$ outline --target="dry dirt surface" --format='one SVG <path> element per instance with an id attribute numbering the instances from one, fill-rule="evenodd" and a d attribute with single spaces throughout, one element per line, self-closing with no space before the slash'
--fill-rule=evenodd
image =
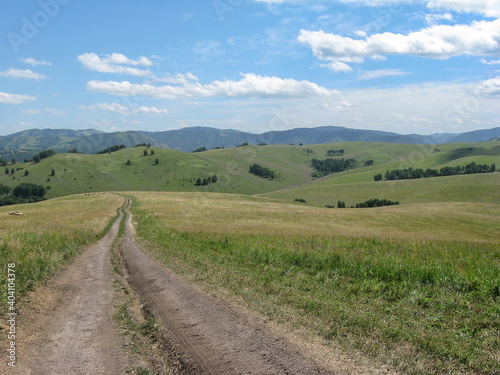
<path id="1" fill-rule="evenodd" d="M 78 255 L 72 263 L 29 298 L 31 300 L 26 313 L 20 315 L 19 333 L 20 351 L 16 368 L 11 370 L 7 369 L 4 373 L 29 375 L 102 375 L 123 374 L 128 364 L 126 355 L 122 349 L 120 333 L 113 323 L 113 302 L 112 279 L 110 265 L 110 250 L 118 231 L 119 225 L 124 215 L 121 208 L 120 215 L 110 230 L 101 240 Z"/>
<path id="2" fill-rule="evenodd" d="M 152 259 L 135 243 L 130 213 L 126 221 L 126 232 L 122 244 L 122 254 L 129 276 L 129 283 L 135 288 L 146 307 L 163 325 L 166 337 L 180 359 L 181 363 L 180 374 L 277 374 L 299 374 L 303 375 L 333 373 L 320 369 L 312 360 L 307 358 L 283 338 L 271 333 L 268 327 L 259 319 L 240 312 L 231 303 L 208 295 L 198 290 Z"/>

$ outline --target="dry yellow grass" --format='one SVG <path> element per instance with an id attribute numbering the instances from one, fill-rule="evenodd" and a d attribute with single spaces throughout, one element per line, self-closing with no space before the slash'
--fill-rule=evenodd
<path id="1" fill-rule="evenodd" d="M 313 207 L 300 204 L 288 204 L 272 200 L 238 195 L 202 193 L 169 193 L 135 192 L 130 194 L 138 198 L 143 209 L 153 213 L 170 228 L 183 232 L 197 232 L 229 234 L 328 235 L 352 237 L 372 237 L 394 239 L 421 240 L 460 240 L 486 242 L 497 242 L 500 238 L 497 230 L 500 225 L 499 205 L 484 203 L 437 203 L 415 204 L 364 209 L 332 209 Z"/>
<path id="2" fill-rule="evenodd" d="M 97 194 L 72 196 L 31 204 L 9 206 L 0 208 L 0 257 L 3 268 L 8 263 L 15 263 L 18 278 L 17 291 L 20 296 L 33 287 L 36 283 L 52 273 L 74 255 L 82 246 L 92 243 L 102 236 L 113 218 L 117 213 L 117 209 L 124 203 L 124 198 L 114 194 Z M 14 216 L 7 214 L 12 211 L 21 211 L 23 216 Z M 6 271 L 0 275 L 0 283 L 6 279 Z"/>

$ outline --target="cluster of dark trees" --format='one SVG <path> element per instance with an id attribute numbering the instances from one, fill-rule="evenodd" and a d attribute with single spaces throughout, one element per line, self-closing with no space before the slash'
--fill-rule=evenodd
<path id="1" fill-rule="evenodd" d="M 38 163 L 43 159 L 44 159 L 56 154 L 56 153 L 54 150 L 50 149 L 41 152 L 33 156 L 32 160 L 34 161 L 32 162 Z"/>
<path id="2" fill-rule="evenodd" d="M 192 153 L 196 153 L 203 152 L 207 151 L 207 148 L 205 147 L 201 147 L 199 148 L 198 148 L 192 151 Z"/>
<path id="3" fill-rule="evenodd" d="M 211 183 L 215 183 L 218 181 L 218 177 L 215 175 L 211 175 L 213 176 L 208 176 L 208 178 L 197 178 L 195 184 L 195 186 L 206 186 L 210 184 Z"/>
<path id="4" fill-rule="evenodd" d="M 98 152 L 97 153 L 97 154 L 101 154 L 110 153 L 121 150 L 122 149 L 126 148 L 126 146 L 122 144 L 123 145 L 117 145 L 111 146 L 105 149 Z"/>
<path id="5" fill-rule="evenodd" d="M 315 158 L 312 161 L 312 166 L 317 171 L 312 174 L 313 177 L 321 177 L 335 173 L 341 172 L 355 166 L 356 162 L 355 158 L 345 159 L 333 159 L 319 160 Z"/>
<path id="6" fill-rule="evenodd" d="M 307 148 L 302 150 L 308 155 L 311 154 L 315 154 L 315 151 L 313 149 Z"/>
<path id="7" fill-rule="evenodd" d="M 345 152 L 345 150 L 343 149 L 338 150 L 332 149 L 328 150 L 327 149 L 327 154 L 328 156 L 343 155 Z"/>
<path id="8" fill-rule="evenodd" d="M 394 205 L 400 205 L 399 201 L 393 201 L 386 199 L 370 199 L 365 202 L 356 204 L 356 208 L 367 208 L 378 207 Z"/>
<path id="9" fill-rule="evenodd" d="M 137 144 L 133 147 L 145 147 L 150 148 L 151 146 L 151 144 L 147 143 L 139 143 L 141 144 Z"/>
<path id="10" fill-rule="evenodd" d="M 420 168 L 416 169 L 412 168 L 398 169 L 390 171 L 386 171 L 384 178 L 387 180 L 399 180 L 412 179 L 459 175 L 467 174 L 490 173 L 496 171 L 496 165 L 494 164 L 489 165 L 485 164 L 477 164 L 473 162 L 464 166 L 444 167 L 439 170 L 429 168 L 424 170 Z M 374 180 L 378 181 L 382 180 L 382 174 L 378 174 L 374 176 Z"/>
<path id="11" fill-rule="evenodd" d="M 308 202 L 304 199 L 301 198 L 297 198 L 293 201 L 301 203 L 306 203 Z"/>
<path id="12" fill-rule="evenodd" d="M 346 206 L 345 201 L 338 201 L 337 204 L 337 208 L 346 208 Z"/>
<path id="13" fill-rule="evenodd" d="M 30 183 L 22 183 L 14 188 L 13 188 L 0 184 L 0 206 L 10 205 L 14 204 L 36 202 L 47 199 L 44 197 L 47 191 L 47 189 L 43 186 Z"/>
<path id="14" fill-rule="evenodd" d="M 268 168 L 255 163 L 249 167 L 249 172 L 259 177 L 273 179 L 277 177 L 277 173 Z"/>
<path id="15" fill-rule="evenodd" d="M 7 166 L 8 164 L 8 163 L 7 159 L 0 158 L 0 166 Z M 15 160 L 14 158 L 13 160 Z"/>

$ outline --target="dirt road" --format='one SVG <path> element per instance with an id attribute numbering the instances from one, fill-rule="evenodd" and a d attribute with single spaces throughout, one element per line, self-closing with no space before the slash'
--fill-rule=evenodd
<path id="1" fill-rule="evenodd" d="M 238 311 L 236 307 L 229 302 L 206 295 L 179 278 L 172 272 L 151 259 L 135 242 L 130 214 L 126 220 L 126 232 L 122 244 L 122 253 L 129 275 L 129 282 L 139 293 L 142 300 L 163 325 L 168 339 L 180 357 L 182 364 L 181 374 L 299 374 L 303 375 L 324 373 L 313 362 L 302 355 L 281 337 L 271 334 L 269 328 L 260 320 Z"/>
<path id="2" fill-rule="evenodd" d="M 123 209 L 120 209 L 120 216 L 104 238 L 78 255 L 68 267 L 38 290 L 27 313 L 20 316 L 20 335 L 19 340 L 22 344 L 16 368 L 8 373 L 42 375 L 100 375 L 123 374 L 127 366 L 127 357 L 122 349 L 120 335 L 113 323 L 113 296 L 110 263 L 110 250 L 113 242 L 117 235 L 120 222 L 124 216 Z"/>

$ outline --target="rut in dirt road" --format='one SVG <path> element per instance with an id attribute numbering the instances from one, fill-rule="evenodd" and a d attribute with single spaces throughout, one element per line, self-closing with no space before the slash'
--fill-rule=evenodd
<path id="1" fill-rule="evenodd" d="M 127 210 L 126 232 L 122 242 L 121 252 L 128 272 L 128 281 L 135 288 L 146 307 L 160 322 L 167 340 L 180 358 L 182 365 L 180 372 L 186 374 L 277 374 L 324 374 L 329 373 L 319 368 L 312 360 L 306 358 L 283 339 L 272 334 L 269 329 L 261 320 L 238 311 L 236 307 L 230 303 L 204 294 L 181 279 L 172 272 L 159 264 L 143 251 L 135 242 L 130 213 Z"/>
<path id="2" fill-rule="evenodd" d="M 110 267 L 110 250 L 118 232 L 119 225 L 124 216 L 122 207 L 119 216 L 108 233 L 96 244 L 86 249 L 65 269 L 51 280 L 46 291 L 50 293 L 54 302 L 43 311 L 35 311 L 31 317 L 25 317 L 31 321 L 27 323 L 34 332 L 25 332 L 25 336 L 32 335 L 35 336 L 19 356 L 19 364 L 12 373 L 26 375 L 112 375 L 124 374 L 127 366 L 127 358 L 121 347 L 120 334 L 113 324 L 113 302 L 112 279 Z"/>

